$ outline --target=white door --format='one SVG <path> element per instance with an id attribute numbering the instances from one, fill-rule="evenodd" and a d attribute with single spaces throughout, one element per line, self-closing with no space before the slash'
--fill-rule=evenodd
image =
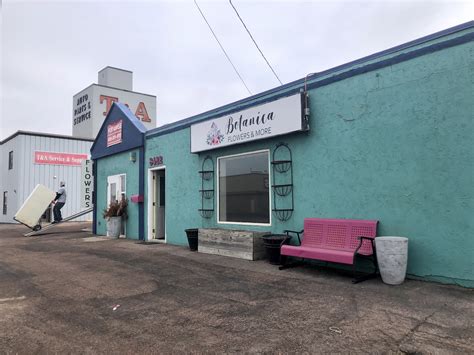
<path id="1" fill-rule="evenodd" d="M 163 240 L 165 239 L 165 170 L 161 169 L 153 172 L 152 194 L 153 198 L 152 206 L 153 222 L 152 235 L 154 239 Z"/>

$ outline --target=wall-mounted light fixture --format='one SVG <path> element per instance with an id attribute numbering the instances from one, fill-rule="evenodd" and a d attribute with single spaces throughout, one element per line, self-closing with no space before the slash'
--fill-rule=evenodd
<path id="1" fill-rule="evenodd" d="M 131 162 L 135 163 L 136 161 L 136 152 L 131 152 L 129 158 Z"/>

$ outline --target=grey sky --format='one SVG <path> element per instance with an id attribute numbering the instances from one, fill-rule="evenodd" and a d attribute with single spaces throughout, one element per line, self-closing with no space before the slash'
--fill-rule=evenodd
<path id="1" fill-rule="evenodd" d="M 134 91 L 157 95 L 157 126 L 172 122 L 247 97 L 248 93 L 225 58 L 195 6 L 192 0 L 180 1 L 81 1 L 4 1 L 1 10 L 2 58 L 0 140 L 18 130 L 25 130 L 64 134 L 72 134 L 72 96 L 97 80 L 97 71 L 108 65 L 134 71 Z M 232 0 L 234 4 L 266 56 L 284 83 L 304 77 L 308 73 L 320 71 L 470 20 L 474 11 L 474 2 L 434 1 L 254 1 Z M 211 1 L 198 0 L 199 5 L 253 94 L 275 87 L 279 84 L 252 43 L 227 0 Z"/>

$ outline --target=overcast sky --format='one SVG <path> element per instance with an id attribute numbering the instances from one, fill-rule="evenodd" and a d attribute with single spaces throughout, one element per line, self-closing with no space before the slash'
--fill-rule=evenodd
<path id="1" fill-rule="evenodd" d="M 72 134 L 72 96 L 97 80 L 97 72 L 107 65 L 134 71 L 134 91 L 157 95 L 157 126 L 185 118 L 249 96 L 247 91 L 224 56 L 192 0 L 179 1 L 22 1 L 3 0 L 1 11 L 2 58 L 0 140 L 19 130 Z M 471 20 L 474 13 L 474 1 L 255 1 L 233 0 L 234 5 L 281 80 L 285 83 L 304 77 L 308 73 L 320 71 Z M 227 0 L 206 1 L 196 0 L 253 94 L 267 90 L 279 85 L 252 42 Z"/>

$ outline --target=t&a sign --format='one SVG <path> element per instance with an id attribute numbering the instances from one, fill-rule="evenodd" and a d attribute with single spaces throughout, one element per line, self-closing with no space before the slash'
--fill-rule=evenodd
<path id="1" fill-rule="evenodd" d="M 303 120 L 302 103 L 303 97 L 302 93 L 291 96 L 257 106 L 196 124 L 191 126 L 191 152 L 194 153 L 213 149 L 272 137 L 293 132 L 306 130 Z"/>

